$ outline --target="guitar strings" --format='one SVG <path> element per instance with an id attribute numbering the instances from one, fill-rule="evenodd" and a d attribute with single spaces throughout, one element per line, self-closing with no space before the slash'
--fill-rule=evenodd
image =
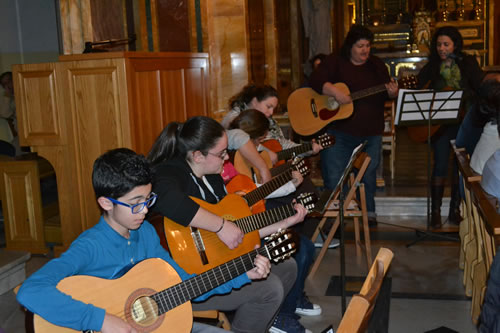
<path id="1" fill-rule="evenodd" d="M 160 313 L 153 313 L 153 306 L 148 306 L 147 309 L 142 308 L 143 312 L 139 314 L 139 318 L 147 318 L 149 323 L 151 319 L 181 305 L 192 299 L 202 295 L 228 281 L 247 272 L 255 267 L 253 260 L 257 253 L 264 254 L 268 250 L 262 247 L 206 272 L 156 293 L 152 295 L 144 295 L 141 297 L 148 297 L 156 303 Z M 130 311 L 122 311 L 113 314 L 128 321 L 136 322 L 131 309 L 127 309 Z M 130 305 L 133 307 L 135 302 Z"/>

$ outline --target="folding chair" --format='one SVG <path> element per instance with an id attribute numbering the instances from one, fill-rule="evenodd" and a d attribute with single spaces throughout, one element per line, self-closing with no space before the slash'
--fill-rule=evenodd
<path id="1" fill-rule="evenodd" d="M 386 248 L 381 248 L 378 253 L 372 266 L 359 293 L 353 296 L 340 323 L 336 332 L 339 333 L 348 333 L 365 332 L 372 314 L 382 283 L 393 257 L 393 252 Z"/>
<path id="2" fill-rule="evenodd" d="M 344 202 L 344 218 L 353 218 L 354 222 L 356 250 L 356 254 L 359 260 L 361 256 L 361 247 L 365 248 L 367 266 L 368 268 L 372 265 L 372 261 L 370 237 L 368 222 L 368 217 L 366 205 L 366 195 L 364 185 L 361 180 L 366 171 L 371 159 L 366 152 L 362 152 L 354 162 L 353 168 L 358 170 L 356 177 L 353 172 L 350 174 L 349 185 L 349 189 Z M 333 225 L 328 234 L 321 249 L 319 254 L 314 263 L 309 274 L 309 279 L 314 276 L 325 254 L 332 239 L 340 224 L 338 192 L 331 201 L 327 204 L 327 208 L 312 237 L 313 243 L 320 233 L 324 233 L 323 228 L 328 218 L 335 218 Z M 360 216 L 363 222 L 364 244 L 362 244 L 360 239 L 359 220 Z"/>

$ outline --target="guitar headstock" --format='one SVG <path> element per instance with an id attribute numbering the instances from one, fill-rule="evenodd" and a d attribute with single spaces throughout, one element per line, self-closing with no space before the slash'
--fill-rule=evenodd
<path id="1" fill-rule="evenodd" d="M 300 156 L 297 156 L 292 159 L 292 169 L 293 169 L 300 172 L 302 175 L 303 176 L 307 175 L 309 172 L 309 170 L 306 164 L 305 163 L 304 158 Z"/>
<path id="2" fill-rule="evenodd" d="M 287 259 L 295 252 L 299 242 L 299 237 L 297 233 L 289 229 L 280 230 L 273 234 L 265 238 L 266 242 L 264 245 L 266 247 L 269 260 L 276 262 Z"/>
<path id="3" fill-rule="evenodd" d="M 399 88 L 406 89 L 417 89 L 418 79 L 415 75 L 408 75 L 410 76 L 403 77 L 399 79 L 398 80 L 398 84 Z"/>
<path id="4" fill-rule="evenodd" d="M 308 213 L 312 211 L 315 207 L 315 203 L 317 199 L 314 193 L 310 192 L 304 192 L 299 195 L 296 199 L 297 202 L 301 204 L 307 209 Z"/>
<path id="5" fill-rule="evenodd" d="M 333 145 L 335 142 L 335 137 L 332 135 L 325 133 L 316 138 L 317 143 L 318 143 L 324 148 L 326 148 Z"/>

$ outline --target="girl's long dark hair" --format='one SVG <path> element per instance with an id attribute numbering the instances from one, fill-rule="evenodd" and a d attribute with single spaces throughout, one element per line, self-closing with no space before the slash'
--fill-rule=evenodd
<path id="1" fill-rule="evenodd" d="M 274 97 L 278 98 L 278 94 L 275 88 L 269 85 L 261 85 L 249 84 L 244 87 L 239 93 L 230 98 L 229 103 L 230 110 L 237 107 L 242 110 L 249 106 L 250 102 L 255 98 L 260 102 L 270 97 Z"/>
<path id="2" fill-rule="evenodd" d="M 217 121 L 211 118 L 203 116 L 197 116 L 188 119 L 185 123 L 173 122 L 166 126 L 155 141 L 147 157 L 151 164 L 155 165 L 159 163 L 179 156 L 188 159 L 190 158 L 187 152 L 194 151 L 200 151 L 205 155 L 216 143 L 224 134 L 225 130 Z"/>

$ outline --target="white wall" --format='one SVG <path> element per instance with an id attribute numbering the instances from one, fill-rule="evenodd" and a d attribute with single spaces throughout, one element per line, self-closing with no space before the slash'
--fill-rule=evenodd
<path id="1" fill-rule="evenodd" d="M 56 10 L 58 10 L 57 0 L 0 0 L 0 73 L 6 71 L 11 71 L 11 64 L 28 63 L 35 63 L 56 61 L 59 54 L 59 46 L 57 24 Z"/>

